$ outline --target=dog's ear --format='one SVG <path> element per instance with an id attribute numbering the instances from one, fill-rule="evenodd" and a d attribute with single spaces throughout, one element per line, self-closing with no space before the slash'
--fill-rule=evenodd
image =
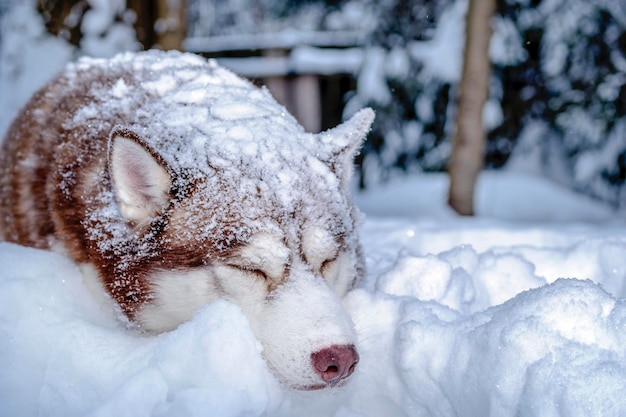
<path id="1" fill-rule="evenodd" d="M 108 169 L 120 210 L 125 219 L 133 225 L 140 226 L 145 224 L 169 203 L 172 180 L 164 161 L 150 149 L 146 143 L 135 133 L 127 129 L 115 127 L 109 136 L 108 151 Z"/>
<path id="2" fill-rule="evenodd" d="M 365 140 L 373 122 L 375 115 L 373 110 L 369 108 L 364 108 L 358 112 L 347 121 L 331 129 L 316 135 L 320 145 L 320 152 L 318 152 L 318 158 L 327 164 L 340 180 L 345 185 L 352 175 L 353 160 L 358 151 Z"/>

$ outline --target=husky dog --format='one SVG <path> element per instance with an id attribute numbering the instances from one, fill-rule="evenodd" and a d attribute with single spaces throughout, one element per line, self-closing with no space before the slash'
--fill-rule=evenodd
<path id="1" fill-rule="evenodd" d="M 360 215 L 350 201 L 347 184 L 352 172 L 352 160 L 373 122 L 373 111 L 364 109 L 340 126 L 319 134 L 307 133 L 264 89 L 258 88 L 214 63 L 190 54 L 152 51 L 122 54 L 110 60 L 80 59 L 33 97 L 9 129 L 0 157 L 0 238 L 32 247 L 61 249 L 81 265 L 86 277 L 97 280 L 129 320 L 148 332 L 165 332 L 192 318 L 201 307 L 220 297 L 237 304 L 248 318 L 270 367 L 284 383 L 297 389 L 317 389 L 342 384 L 353 371 L 359 359 L 353 325 L 340 300 L 363 273 L 357 231 Z"/>

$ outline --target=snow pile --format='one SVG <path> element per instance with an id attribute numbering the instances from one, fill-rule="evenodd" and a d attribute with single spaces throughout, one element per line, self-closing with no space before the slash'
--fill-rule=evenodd
<path id="1" fill-rule="evenodd" d="M 91 298 L 76 267 L 61 255 L 0 243 L 0 415 L 101 416 L 117 415 L 147 416 L 188 415 L 253 416 L 471 416 L 550 416 L 625 415 L 626 407 L 626 305 L 622 299 L 626 294 L 626 224 L 613 222 L 607 224 L 573 223 L 546 224 L 498 220 L 493 218 L 461 219 L 445 213 L 436 218 L 367 218 L 362 235 L 368 270 L 367 280 L 344 300 L 359 335 L 361 362 L 349 385 L 339 390 L 302 393 L 282 387 L 268 369 L 244 315 L 237 307 L 222 301 L 206 306 L 192 321 L 169 333 L 148 337 L 127 330 Z M 577 205 L 571 205 L 570 216 L 575 217 Z M 429 182 L 423 178 L 417 193 Z M 431 193 L 439 187 L 429 183 Z"/>
<path id="2" fill-rule="evenodd" d="M 586 415 L 623 415 L 626 410 L 623 394 L 626 384 L 624 339 L 625 309 L 604 291 L 587 281 L 563 281 L 525 293 L 498 307 L 467 317 L 445 308 L 439 303 L 407 298 L 402 302 L 379 295 L 373 298 L 397 316 L 395 342 L 395 364 L 414 405 L 414 415 L 445 416 Z M 372 300 L 371 295 L 360 294 L 362 306 Z"/>
<path id="3" fill-rule="evenodd" d="M 604 204 L 533 174 L 524 174 L 520 167 L 507 170 L 483 171 L 478 179 L 475 198 L 476 212 L 481 216 L 496 217 L 500 219 L 520 220 L 536 222 L 601 221 L 611 218 L 616 212 Z M 448 197 L 449 181 L 448 175 L 443 173 L 435 174 L 431 173 L 406 179 L 398 178 L 386 186 L 371 187 L 357 195 L 358 204 L 369 214 L 383 216 L 413 217 L 417 215 L 439 218 L 451 217 L 452 211 L 446 203 Z M 395 197 L 402 195 L 402 205 Z M 519 166 L 526 165 L 520 160 Z"/>
<path id="4" fill-rule="evenodd" d="M 82 283 L 79 270 L 68 260 L 59 255 L 5 243 L 0 243 L 0 263 L 4 268 L 0 281 L 0 331 L 1 339 L 0 416 L 21 416 L 34 415 L 65 416 L 91 415 L 95 416 L 196 415 L 200 409 L 216 410 L 216 415 L 233 416 L 249 413 L 259 415 L 267 405 L 267 389 L 274 384 L 260 355 L 260 345 L 253 337 L 243 313 L 231 303 L 217 302 L 203 309 L 193 322 L 182 326 L 174 332 L 153 337 L 147 337 L 123 330 L 113 317 L 97 306 Z"/>

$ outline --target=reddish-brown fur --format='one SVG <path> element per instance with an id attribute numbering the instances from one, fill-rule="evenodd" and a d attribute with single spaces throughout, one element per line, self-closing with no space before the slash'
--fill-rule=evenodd
<path id="1" fill-rule="evenodd" d="M 176 226 L 165 232 L 161 221 L 135 231 L 131 239 L 117 247 L 118 255 L 97 249 L 97 241 L 87 239 L 86 206 L 93 203 L 101 187 L 110 187 L 110 180 L 106 165 L 106 144 L 113 126 L 126 122 L 122 113 L 113 118 L 101 120 L 99 126 L 79 126 L 67 131 L 64 126 L 80 108 L 99 99 L 88 94 L 95 83 L 109 86 L 122 77 L 128 85 L 139 81 L 128 74 L 112 73 L 91 70 L 71 79 L 64 76 L 54 80 L 34 96 L 12 125 L 4 141 L 0 156 L 0 239 L 47 250 L 55 242 L 62 242 L 65 250 L 76 262 L 93 264 L 103 279 L 104 284 L 131 320 L 139 306 L 150 299 L 150 292 L 144 278 L 156 268 L 164 270 L 200 266 L 217 242 L 182 242 L 167 236 Z M 141 241 L 141 236 L 147 232 L 170 244 L 160 247 L 159 254 L 149 258 L 135 250 L 135 239 Z M 121 268 L 117 261 L 119 252 L 125 252 L 127 261 Z M 72 183 L 66 190 L 58 187 L 63 181 Z M 214 257 L 225 257 L 224 253 L 218 254 L 214 248 Z M 180 193 L 186 193 L 190 190 L 176 190 Z M 232 217 L 224 212 L 224 218 Z"/>
<path id="2" fill-rule="evenodd" d="M 49 248 L 56 241 L 62 242 L 69 255 L 77 262 L 90 262 L 99 269 L 103 277 L 116 277 L 126 280 L 124 294 L 134 294 L 131 298 L 116 291 L 120 283 L 104 282 L 112 294 L 120 293 L 121 299 L 116 297 L 125 312 L 131 318 L 137 304 L 144 302 L 149 293 L 140 278 L 145 272 L 141 271 L 142 264 L 135 265 L 124 271 L 117 271 L 111 259 L 95 247 L 96 242 L 83 239 L 87 232 L 84 216 L 86 204 L 96 196 L 97 187 L 106 186 L 110 180 L 105 168 L 107 138 L 113 126 L 124 121 L 124 114 L 118 114 L 117 119 L 105 120 L 96 128 L 89 126 L 67 130 L 63 126 L 82 106 L 98 99 L 88 95 L 89 87 L 96 83 L 110 85 L 122 76 L 130 84 L 134 80 L 122 74 L 106 74 L 101 71 L 91 71 L 73 79 L 61 77 L 53 81 L 35 95 L 11 126 L 5 138 L 0 157 L 0 239 L 38 248 Z M 84 170 L 91 170 L 99 180 L 97 184 L 91 184 L 89 175 L 77 175 L 79 165 Z M 62 180 L 73 185 L 65 190 L 58 188 Z M 89 136 L 90 140 L 81 140 L 85 136 Z"/>

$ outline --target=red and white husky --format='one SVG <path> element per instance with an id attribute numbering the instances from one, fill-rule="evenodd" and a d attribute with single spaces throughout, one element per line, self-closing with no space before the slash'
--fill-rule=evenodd
<path id="1" fill-rule="evenodd" d="M 357 230 L 360 215 L 351 203 L 346 186 L 351 174 L 352 160 L 373 121 L 373 112 L 366 108 L 344 124 L 321 134 L 308 134 L 264 89 L 260 89 L 215 64 L 191 54 L 152 52 L 124 54 L 109 60 L 83 59 L 67 67 L 63 74 L 40 91 L 20 114 L 7 134 L 0 157 L 0 238 L 25 245 L 63 250 L 84 268 L 86 278 L 97 280 L 130 320 L 149 332 L 165 332 L 192 318 L 201 307 L 220 297 L 240 306 L 262 344 L 268 364 L 287 385 L 300 389 L 314 389 L 341 384 L 353 371 L 358 361 L 354 328 L 340 300 L 362 273 Z"/>

